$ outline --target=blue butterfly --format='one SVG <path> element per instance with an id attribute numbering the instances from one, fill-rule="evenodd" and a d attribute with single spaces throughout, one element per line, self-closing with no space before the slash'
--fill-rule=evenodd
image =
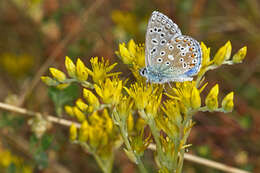
<path id="1" fill-rule="evenodd" d="M 150 81 L 154 83 L 168 83 L 174 81 L 178 82 L 191 81 L 195 75 L 199 72 L 201 66 L 202 58 L 202 53 L 200 45 L 197 41 L 189 36 L 183 35 L 177 25 L 170 19 L 165 15 L 159 12 L 154 11 L 151 16 L 149 20 L 146 34 L 146 38 L 145 59 L 146 67 L 140 70 L 140 74 L 145 77 Z"/>

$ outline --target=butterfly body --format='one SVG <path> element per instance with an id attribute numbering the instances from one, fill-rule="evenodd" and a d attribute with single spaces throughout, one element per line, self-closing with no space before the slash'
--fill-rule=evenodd
<path id="1" fill-rule="evenodd" d="M 150 81 L 154 83 L 165 83 L 173 81 L 183 82 L 184 81 L 190 81 L 194 78 L 192 76 L 196 75 L 200 68 L 201 64 L 202 52 L 199 43 L 195 40 L 189 36 L 182 35 L 181 31 L 175 23 L 173 23 L 171 19 L 159 12 L 153 12 L 148 24 L 146 36 L 146 46 L 145 53 L 146 67 L 140 70 L 140 74 L 145 77 Z"/>

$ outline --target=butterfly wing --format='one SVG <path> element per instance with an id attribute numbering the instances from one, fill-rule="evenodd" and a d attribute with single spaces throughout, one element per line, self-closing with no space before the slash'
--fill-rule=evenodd
<path id="1" fill-rule="evenodd" d="M 169 43 L 164 47 L 160 50 L 165 52 L 165 56 L 162 57 L 163 61 L 162 63 L 168 66 L 162 73 L 164 76 L 168 76 L 172 78 L 175 78 L 179 76 L 185 76 L 189 77 L 193 76 L 197 74 L 201 66 L 202 54 L 201 48 L 198 42 L 194 39 L 189 36 L 181 35 L 171 39 Z"/>
<path id="2" fill-rule="evenodd" d="M 148 23 L 146 35 L 146 41 L 145 58 L 146 66 L 151 66 L 156 65 L 157 61 L 160 56 L 159 52 L 160 54 L 162 47 L 167 44 L 166 43 L 170 41 L 171 38 L 181 35 L 181 32 L 177 25 L 170 19 L 165 15 L 159 12 L 155 11 L 154 11 L 151 16 Z"/>

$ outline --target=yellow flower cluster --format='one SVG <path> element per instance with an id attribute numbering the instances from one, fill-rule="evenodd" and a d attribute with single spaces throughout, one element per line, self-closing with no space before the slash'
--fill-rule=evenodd
<path id="1" fill-rule="evenodd" d="M 204 75 L 208 70 L 212 70 L 217 68 L 224 64 L 230 65 L 241 62 L 246 54 L 246 47 L 241 48 L 230 61 L 231 53 L 231 43 L 227 42 L 224 46 L 219 49 L 212 60 L 210 58 L 210 50 L 203 42 L 201 45 L 203 54 L 202 67 L 195 81 L 181 82 L 176 83 L 166 91 L 162 85 L 145 83 L 143 78 L 139 74 L 139 69 L 145 66 L 145 54 L 143 45 L 137 45 L 132 39 L 127 44 L 123 43 L 119 45 L 119 50 L 115 52 L 125 64 L 129 67 L 136 79 L 134 83 L 128 84 L 117 76 L 121 73 L 109 73 L 115 67 L 116 63 L 111 65 L 102 58 L 100 62 L 97 57 L 90 59 L 92 70 L 88 69 L 79 58 L 75 65 L 70 58 L 66 57 L 65 64 L 69 78 L 62 72 L 54 68 L 50 68 L 51 77 L 42 77 L 42 79 L 47 85 L 54 86 L 62 89 L 65 85 L 69 85 L 73 82 L 79 82 L 83 87 L 82 94 L 84 98 L 78 98 L 75 102 L 75 106 L 66 105 L 65 110 L 67 114 L 77 119 L 81 124 L 79 129 L 75 125 L 71 125 L 70 132 L 70 140 L 82 145 L 93 155 L 104 172 L 109 172 L 113 158 L 113 150 L 123 143 L 126 146 L 124 150 L 130 160 L 137 164 L 142 172 L 146 172 L 141 159 L 143 153 L 154 138 L 157 150 L 158 164 L 160 171 L 166 170 L 169 172 L 177 171 L 179 173 L 182 168 L 184 149 L 190 146 L 186 144 L 187 139 L 194 124 L 192 117 L 197 111 L 217 111 L 228 112 L 232 111 L 234 106 L 233 99 L 234 93 L 232 92 L 226 95 L 221 104 L 218 101 L 219 87 L 217 83 L 207 95 L 204 103 L 201 98 L 201 94 L 207 85 L 204 81 Z M 147 125 L 150 130 L 149 135 L 145 135 L 144 129 Z M 92 80 L 88 78 L 91 76 Z"/>
<path id="2" fill-rule="evenodd" d="M 9 52 L 5 52 L 0 55 L 0 63 L 1 69 L 5 71 L 9 74 L 15 77 L 22 77 L 27 73 L 29 72 L 32 67 L 34 63 L 34 57 L 25 53 L 20 55 L 17 55 L 13 53 Z M 17 68 L 18 67 L 20 68 Z"/>
<path id="3" fill-rule="evenodd" d="M 23 162 L 25 161 L 21 158 L 12 154 L 9 150 L 5 150 L 1 145 L 1 142 L 0 144 L 0 167 L 6 169 L 12 164 L 14 165 L 16 169 L 15 173 L 31 173 L 33 172 L 33 168 L 29 165 Z"/>
<path id="4" fill-rule="evenodd" d="M 119 50 L 115 52 L 121 59 L 125 64 L 129 65 L 129 67 L 133 74 L 139 82 L 143 80 L 139 74 L 139 69 L 145 66 L 145 54 L 144 45 L 138 45 L 131 39 L 128 43 L 127 45 L 124 43 L 119 44 Z"/>

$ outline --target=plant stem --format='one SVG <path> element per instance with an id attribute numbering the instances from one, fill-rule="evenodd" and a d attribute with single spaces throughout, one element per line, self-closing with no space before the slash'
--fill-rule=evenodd
<path id="1" fill-rule="evenodd" d="M 135 156 L 136 163 L 141 173 L 148 173 L 144 166 L 144 164 L 143 164 L 141 159 L 140 156 L 137 155 L 131 146 L 127 136 L 128 136 L 128 134 L 127 129 L 123 128 L 120 124 L 119 128 L 120 127 L 121 134 L 122 136 L 127 149 L 129 151 Z"/>
<path id="2" fill-rule="evenodd" d="M 160 162 L 160 164 L 164 165 L 163 163 L 166 161 L 164 155 L 162 148 L 162 146 L 160 140 L 160 132 L 157 127 L 155 123 L 155 122 L 154 118 L 151 117 L 146 114 L 144 110 L 140 110 L 139 113 L 140 113 L 142 117 L 146 117 L 147 118 L 147 122 L 150 128 L 152 134 L 154 138 L 156 144 L 156 148 L 158 153 L 158 157 Z"/>
<path id="3" fill-rule="evenodd" d="M 101 169 L 103 173 L 110 173 L 112 172 L 112 168 L 114 157 L 113 152 L 111 155 L 109 158 L 110 159 L 102 160 L 101 157 L 94 151 L 93 151 L 89 145 L 85 143 L 80 142 L 76 142 L 74 143 L 79 143 L 81 146 L 87 150 L 87 152 L 91 153 L 95 159 L 98 165 Z"/>
<path id="4" fill-rule="evenodd" d="M 114 108 L 113 112 L 114 116 L 116 116 L 114 120 L 114 121 L 118 121 L 114 124 L 117 124 L 119 127 L 121 134 L 122 137 L 125 145 L 127 149 L 127 150 L 131 152 L 135 158 L 133 159 L 135 160 L 138 167 L 141 173 L 148 173 L 139 155 L 138 156 L 132 147 L 130 143 L 128 138 L 127 123 L 124 121 L 120 121 L 120 116 L 119 116 L 117 111 Z"/>

